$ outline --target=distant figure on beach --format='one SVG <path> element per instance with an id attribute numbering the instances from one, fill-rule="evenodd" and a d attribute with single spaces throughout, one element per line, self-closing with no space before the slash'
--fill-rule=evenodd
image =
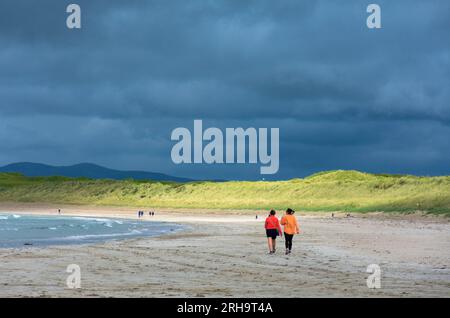
<path id="1" fill-rule="evenodd" d="M 258 219 L 258 215 L 257 214 L 255 218 Z"/>
<path id="2" fill-rule="evenodd" d="M 61 214 L 61 210 L 59 208 L 58 210 L 58 214 Z"/>
<path id="3" fill-rule="evenodd" d="M 294 215 L 295 211 L 290 208 L 288 208 L 285 215 L 281 218 L 281 223 L 284 227 L 285 244 L 286 250 L 286 255 L 290 254 L 292 249 L 292 244 L 293 238 L 295 234 L 299 234 L 300 232 L 297 220 L 295 216 Z"/>
<path id="4" fill-rule="evenodd" d="M 276 214 L 275 210 L 271 210 L 269 216 L 266 218 L 265 223 L 266 235 L 268 240 L 269 254 L 274 254 L 276 251 L 276 240 L 277 236 L 282 236 L 282 233 L 280 224 L 278 218 L 274 215 Z"/>

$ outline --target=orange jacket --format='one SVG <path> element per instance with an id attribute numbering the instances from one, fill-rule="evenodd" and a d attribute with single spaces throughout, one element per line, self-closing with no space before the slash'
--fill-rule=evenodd
<path id="1" fill-rule="evenodd" d="M 284 227 L 284 233 L 292 235 L 292 234 L 296 234 L 300 231 L 296 217 L 293 215 L 292 215 L 287 214 L 283 216 L 281 220 L 281 225 L 285 226 Z"/>

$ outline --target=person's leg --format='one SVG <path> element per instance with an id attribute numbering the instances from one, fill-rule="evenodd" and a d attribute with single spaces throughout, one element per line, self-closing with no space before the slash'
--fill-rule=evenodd
<path id="1" fill-rule="evenodd" d="M 276 250 L 276 238 L 273 238 L 272 240 L 272 244 L 273 248 L 272 251 L 275 252 Z"/>
<path id="2" fill-rule="evenodd" d="M 273 251 L 272 238 L 270 237 L 268 237 L 268 242 L 269 252 L 272 252 Z"/>
<path id="3" fill-rule="evenodd" d="M 290 236 L 289 234 L 289 239 L 288 239 L 289 241 L 288 245 L 289 253 L 292 249 L 292 244 L 293 236 L 294 236 L 292 233 Z"/>
<path id="4" fill-rule="evenodd" d="M 285 241 L 285 246 L 287 250 L 289 247 L 289 245 L 288 234 L 284 233 Z"/>
<path id="5" fill-rule="evenodd" d="M 288 254 L 289 250 L 289 234 L 284 233 L 285 241 L 286 254 Z"/>

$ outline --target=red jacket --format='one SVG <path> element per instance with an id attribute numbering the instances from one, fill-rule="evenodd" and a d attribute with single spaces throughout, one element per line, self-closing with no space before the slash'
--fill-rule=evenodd
<path id="1" fill-rule="evenodd" d="M 267 217 L 265 223 L 265 229 L 277 229 L 279 233 L 282 233 L 281 227 L 279 221 L 277 217 L 273 215 L 271 215 Z"/>

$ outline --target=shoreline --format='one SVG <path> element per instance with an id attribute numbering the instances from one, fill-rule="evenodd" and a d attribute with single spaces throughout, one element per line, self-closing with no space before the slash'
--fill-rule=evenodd
<path id="1" fill-rule="evenodd" d="M 228 222 L 242 218 L 255 217 L 256 214 L 259 218 L 267 216 L 268 211 L 262 210 L 211 209 L 189 208 L 163 208 L 141 207 L 113 206 L 80 205 L 76 204 L 61 204 L 34 202 L 27 203 L 9 202 L 0 202 L 0 212 L 25 212 L 29 214 L 54 215 L 58 215 L 57 210 L 62 209 L 62 215 L 106 217 L 137 219 L 136 214 L 137 210 L 143 210 L 147 212 L 150 210 L 158 212 L 152 219 L 159 218 L 169 218 L 178 217 L 200 221 L 208 222 L 212 217 L 218 220 L 225 218 Z M 333 213 L 335 218 L 347 218 L 348 213 L 352 217 L 366 219 L 379 219 L 398 220 L 416 222 L 414 221 L 437 223 L 450 223 L 450 217 L 443 215 L 429 214 L 421 212 L 408 213 L 394 212 L 341 212 L 319 211 L 315 212 L 305 211 L 297 211 L 296 215 L 306 218 L 330 218 Z M 284 211 L 277 211 L 279 216 Z"/>
<path id="2" fill-rule="evenodd" d="M 408 218 L 388 217 L 378 215 L 330 218 L 329 214 L 311 215 L 297 214 L 302 233 L 294 238 L 293 254 L 285 256 L 283 252 L 284 239 L 278 239 L 277 255 L 268 255 L 263 225 L 266 213 L 262 210 L 257 221 L 253 210 L 244 214 L 207 213 L 189 210 L 173 212 L 155 208 L 156 213 L 154 217 L 145 216 L 144 220 L 165 221 L 186 225 L 191 229 L 155 237 L 143 237 L 81 245 L 54 246 L 19 249 L 0 249 L 1 268 L 0 283 L 0 297 L 244 297 L 450 297 L 450 223 L 445 220 L 414 216 Z M 61 207 L 63 216 L 112 217 L 137 219 L 137 208 L 118 208 L 14 203 L 0 206 L 1 212 L 49 215 L 57 215 L 57 209 Z M 382 271 L 382 289 L 370 289 L 366 287 L 367 267 L 371 264 L 378 264 Z M 81 267 L 82 289 L 68 289 L 66 285 L 68 264 L 77 264 Z"/>

